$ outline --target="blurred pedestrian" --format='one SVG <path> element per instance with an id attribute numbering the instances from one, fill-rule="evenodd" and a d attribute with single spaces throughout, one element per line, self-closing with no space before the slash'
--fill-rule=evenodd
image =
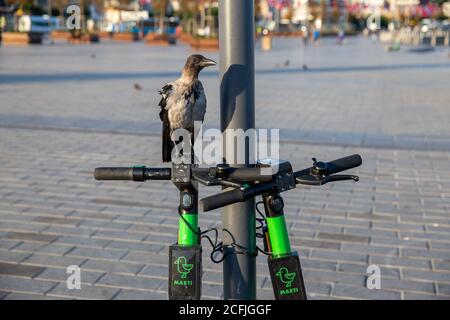
<path id="1" fill-rule="evenodd" d="M 345 33 L 343 29 L 341 27 L 338 32 L 337 39 L 337 43 L 340 45 L 344 43 L 345 35 Z"/>
<path id="2" fill-rule="evenodd" d="M 313 35 L 313 39 L 314 43 L 318 43 L 320 35 L 320 31 L 316 29 L 315 31 L 314 29 Z"/>
<path id="3" fill-rule="evenodd" d="M 314 25 L 313 39 L 314 43 L 318 43 L 320 39 L 320 32 L 322 25 L 322 20 L 318 18 L 318 19 L 315 20 Z"/>
<path id="4" fill-rule="evenodd" d="M 309 37 L 309 31 L 307 26 L 305 24 L 304 27 L 303 25 L 301 29 L 302 31 L 302 37 L 304 46 L 306 47 L 308 43 Z"/>

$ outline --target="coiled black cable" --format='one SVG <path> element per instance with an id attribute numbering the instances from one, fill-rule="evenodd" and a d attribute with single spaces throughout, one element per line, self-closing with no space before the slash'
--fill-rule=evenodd
<path id="1" fill-rule="evenodd" d="M 180 207 L 178 207 L 178 213 L 181 218 L 191 231 L 202 239 L 206 239 L 210 243 L 212 250 L 210 256 L 211 261 L 215 263 L 222 263 L 226 256 L 232 253 L 238 254 L 242 254 L 250 256 L 257 256 L 259 251 L 260 252 L 266 255 L 271 255 L 271 253 L 266 251 L 262 249 L 257 245 L 256 246 L 257 252 L 252 253 L 246 248 L 236 243 L 233 235 L 227 230 L 223 229 L 225 231 L 230 235 L 233 240 L 231 244 L 225 245 L 224 246 L 223 241 L 219 241 L 219 230 L 213 227 L 205 230 L 201 231 L 200 227 L 196 231 L 192 226 L 185 218 L 182 213 Z M 262 218 L 256 218 L 256 220 L 260 225 L 255 228 L 258 230 L 263 228 L 265 223 L 265 218 L 262 212 L 259 210 L 258 205 L 264 202 L 261 201 L 256 204 L 256 210 L 261 217 Z M 256 238 L 264 238 L 264 234 L 256 232 Z M 211 238 L 207 233 L 214 232 L 214 242 Z M 216 259 L 215 256 L 217 253 L 221 253 L 222 255 L 220 259 Z M 240 250 L 236 250 L 237 247 Z M 229 249 L 226 252 L 225 249 Z"/>

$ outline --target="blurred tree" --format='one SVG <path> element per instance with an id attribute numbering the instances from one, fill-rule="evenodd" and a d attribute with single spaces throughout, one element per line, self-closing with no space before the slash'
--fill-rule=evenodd
<path id="1" fill-rule="evenodd" d="M 180 3 L 180 12 L 182 16 L 182 18 L 192 18 L 198 11 L 199 10 L 198 1 L 192 0 L 182 0 Z"/>
<path id="2" fill-rule="evenodd" d="M 152 6 L 155 13 L 155 15 L 159 14 L 159 29 L 161 33 L 163 33 L 164 25 L 164 18 L 166 15 L 166 11 L 169 4 L 169 0 L 153 0 L 152 2 Z"/>

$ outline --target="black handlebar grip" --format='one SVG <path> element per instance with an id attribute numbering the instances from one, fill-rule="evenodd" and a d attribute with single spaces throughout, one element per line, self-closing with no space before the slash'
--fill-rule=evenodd
<path id="1" fill-rule="evenodd" d="M 145 168 L 143 172 L 144 176 L 143 178 L 146 180 L 171 180 L 171 168 Z"/>
<path id="2" fill-rule="evenodd" d="M 96 168 L 94 172 L 94 176 L 96 180 L 134 180 L 134 169 L 136 168 L 130 167 L 99 167 L 101 168 Z"/>
<path id="3" fill-rule="evenodd" d="M 362 163 L 362 159 L 360 155 L 356 154 L 342 158 L 332 161 L 328 162 L 327 165 L 328 175 L 336 173 L 350 169 L 360 166 Z"/>
<path id="4" fill-rule="evenodd" d="M 200 207 L 204 212 L 212 210 L 232 204 L 238 202 L 245 201 L 244 194 L 240 189 L 234 189 L 234 190 L 222 192 L 222 193 L 204 198 L 199 201 Z"/>

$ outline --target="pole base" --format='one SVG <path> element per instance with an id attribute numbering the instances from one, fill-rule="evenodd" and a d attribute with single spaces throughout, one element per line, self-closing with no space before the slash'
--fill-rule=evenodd
<path id="1" fill-rule="evenodd" d="M 276 301 L 277 300 L 307 300 L 307 297 L 303 279 L 300 262 L 298 255 L 294 252 L 289 255 L 278 257 L 268 256 L 268 264 L 271 276 L 272 284 Z"/>
<path id="2" fill-rule="evenodd" d="M 202 249 L 200 245 L 194 246 L 180 246 L 176 244 L 169 247 L 169 282 L 168 286 L 169 296 L 169 300 L 198 300 L 201 298 L 202 258 Z"/>

